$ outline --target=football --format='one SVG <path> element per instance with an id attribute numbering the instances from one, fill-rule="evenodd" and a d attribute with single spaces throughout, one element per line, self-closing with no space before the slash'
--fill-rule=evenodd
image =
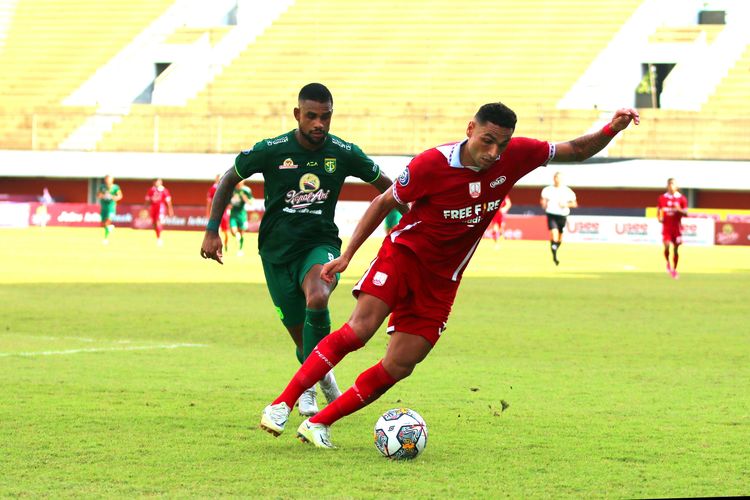
<path id="1" fill-rule="evenodd" d="M 424 420 L 416 411 L 406 408 L 396 408 L 386 412 L 378 419 L 374 429 L 374 444 L 381 454 L 387 458 L 400 460 L 407 459 L 414 459 L 424 451 L 427 443 L 428 431 Z"/>

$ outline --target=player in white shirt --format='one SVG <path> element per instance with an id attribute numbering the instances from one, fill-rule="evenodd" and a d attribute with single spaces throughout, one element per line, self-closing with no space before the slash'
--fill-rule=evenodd
<path id="1" fill-rule="evenodd" d="M 570 188 L 562 184 L 560 172 L 555 172 L 553 180 L 554 184 L 546 187 L 542 190 L 540 202 L 541 206 L 545 211 L 547 218 L 548 227 L 550 231 L 550 242 L 553 259 L 555 265 L 559 265 L 559 261 L 557 257 L 557 252 L 562 242 L 562 236 L 566 223 L 566 218 L 570 213 L 570 209 L 578 206 L 575 194 Z"/>

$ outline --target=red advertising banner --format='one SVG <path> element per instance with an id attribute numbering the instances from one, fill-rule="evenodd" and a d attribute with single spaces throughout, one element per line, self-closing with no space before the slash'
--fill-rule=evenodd
<path id="1" fill-rule="evenodd" d="M 163 228 L 167 230 L 195 230 L 204 231 L 208 220 L 205 216 L 205 207 L 174 207 L 174 216 L 164 215 L 162 221 Z M 132 221 L 132 227 L 135 229 L 151 229 L 153 225 L 150 215 L 149 210 L 142 206 L 132 206 L 129 208 Z M 263 212 L 255 210 L 248 210 L 247 214 L 248 226 L 247 231 L 252 232 L 257 232 L 259 227 Z"/>
<path id="2" fill-rule="evenodd" d="M 67 203 L 56 203 L 45 205 L 37 202 L 27 204 L 29 208 L 28 220 L 30 225 L 39 226 L 97 227 L 101 225 L 100 208 L 99 204 Z M 193 230 L 204 231 L 207 221 L 204 207 L 175 207 L 175 216 L 165 216 L 163 220 L 163 227 L 168 230 Z M 137 229 L 149 229 L 153 227 L 149 212 L 143 205 L 119 205 L 113 221 L 116 227 L 131 227 Z M 248 211 L 248 231 L 257 232 L 262 216 L 262 211 Z"/>
<path id="3" fill-rule="evenodd" d="M 549 236 L 546 221 L 546 216 L 505 215 L 504 219 L 504 223 L 503 237 L 507 240 L 548 240 Z M 492 237 L 491 232 L 491 227 L 486 232 L 484 236 L 488 238 Z"/>
<path id="4" fill-rule="evenodd" d="M 100 208 L 99 204 L 69 203 L 55 203 L 46 205 L 39 203 L 30 203 L 29 224 L 33 226 L 61 226 L 84 227 L 97 227 L 101 225 Z M 128 213 L 124 213 L 121 209 L 114 221 L 115 226 L 122 227 L 128 227 L 132 221 L 132 216 Z"/>
<path id="5" fill-rule="evenodd" d="M 715 245 L 750 245 L 750 222 L 737 222 L 715 221 Z"/>

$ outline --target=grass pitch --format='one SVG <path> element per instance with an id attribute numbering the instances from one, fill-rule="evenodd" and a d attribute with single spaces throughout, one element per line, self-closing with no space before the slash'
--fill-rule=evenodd
<path id="1" fill-rule="evenodd" d="M 660 247 L 563 244 L 560 268 L 553 267 L 546 242 L 483 242 L 467 272 L 446 332 L 425 363 L 375 403 L 334 425 L 332 437 L 339 450 L 324 451 L 300 444 L 293 436 L 301 417 L 293 413 L 287 433 L 276 439 L 256 428 L 261 409 L 282 389 L 297 366 L 291 342 L 271 307 L 253 237 L 242 259 L 230 252 L 223 267 L 199 258 L 200 233 L 166 233 L 166 246 L 157 249 L 152 231 L 116 230 L 108 247 L 100 245 L 101 230 L 38 228 L 0 232 L 0 496 L 145 496 L 352 497 L 653 497 L 749 494 L 750 488 L 750 340 L 747 315 L 750 292 L 750 247 L 683 248 L 678 282 L 664 272 Z M 426 419 L 430 433 L 426 453 L 411 463 L 390 462 L 380 457 L 372 443 L 372 427 L 383 410 L 398 406 L 414 407 Z M 345 321 L 355 303 L 348 291 L 375 253 L 380 242 L 372 239 L 362 248 L 330 302 L 334 327 Z M 388 337 L 381 332 L 363 349 L 347 357 L 335 370 L 342 388 L 382 356 Z"/>

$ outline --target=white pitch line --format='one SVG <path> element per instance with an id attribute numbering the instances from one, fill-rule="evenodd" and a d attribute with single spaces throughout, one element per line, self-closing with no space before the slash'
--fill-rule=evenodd
<path id="1" fill-rule="evenodd" d="M 61 355 L 96 352 L 128 351 L 158 349 L 171 349 L 197 347 L 205 347 L 205 344 L 177 343 L 179 344 L 171 344 L 144 346 L 115 347 L 107 348 L 91 348 L 75 349 L 55 351 L 21 352 L 14 353 L 4 352 L 0 352 L 0 357 L 21 356 L 38 356 Z"/>

